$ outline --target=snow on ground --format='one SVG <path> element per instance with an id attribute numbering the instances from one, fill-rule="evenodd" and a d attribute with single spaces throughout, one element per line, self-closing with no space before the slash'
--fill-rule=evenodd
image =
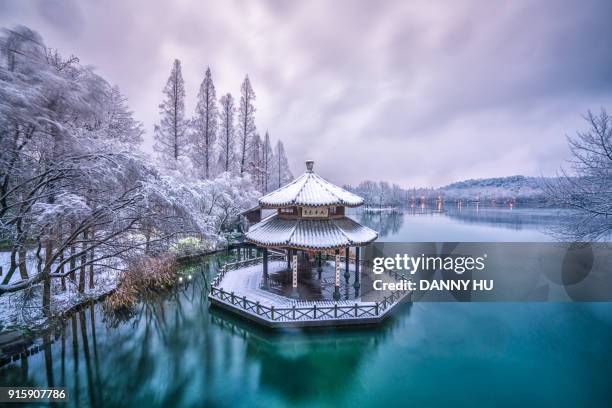
<path id="1" fill-rule="evenodd" d="M 365 302 L 353 299 L 336 301 L 328 300 L 319 301 L 296 300 L 272 293 L 260 288 L 263 274 L 262 269 L 262 264 L 258 264 L 246 267 L 228 271 L 217 286 L 224 291 L 229 293 L 233 292 L 238 297 L 246 296 L 249 301 L 258 302 L 265 306 L 286 307 L 291 307 L 295 304 L 302 306 L 307 306 L 337 303 L 340 305 L 347 304 L 351 305 L 360 304 L 372 304 L 375 302 Z M 269 263 L 269 274 L 286 269 L 286 262 L 282 261 L 273 261 Z M 350 263 L 349 270 L 354 271 L 354 265 Z"/>
<path id="2" fill-rule="evenodd" d="M 228 271 L 223 278 L 218 286 L 226 292 L 233 292 L 237 295 L 243 296 L 246 295 L 248 299 L 255 302 L 259 301 L 263 305 L 271 306 L 272 305 L 292 305 L 291 299 L 260 289 L 260 285 L 262 277 L 262 263 L 247 267 Z M 286 262 L 282 261 L 272 261 L 268 263 L 269 273 L 279 272 L 286 269 Z"/>
<path id="3" fill-rule="evenodd" d="M 25 326 L 31 328 L 37 328 L 43 326 L 47 320 L 42 311 L 42 282 L 28 289 L 12 293 L 6 293 L 0 296 L 0 331 L 11 326 Z M 81 294 L 78 291 L 78 282 L 73 282 L 66 278 L 66 291 L 61 290 L 60 278 L 52 279 L 52 314 L 58 315 L 76 305 L 97 298 L 114 290 L 118 283 L 118 271 L 109 267 L 96 271 L 94 278 L 95 288 L 88 289 L 88 279 L 86 279 L 85 293 Z"/>

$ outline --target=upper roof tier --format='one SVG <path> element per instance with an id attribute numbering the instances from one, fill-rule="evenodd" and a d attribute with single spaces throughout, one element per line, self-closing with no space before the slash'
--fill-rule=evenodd
<path id="1" fill-rule="evenodd" d="M 308 207 L 325 206 L 340 206 L 355 207 L 363 204 L 363 198 L 329 182 L 313 172 L 314 161 L 310 160 L 305 162 L 307 169 L 305 173 L 286 185 L 261 197 L 259 200 L 260 205 L 265 208 L 275 208 L 291 206 L 304 206 Z"/>

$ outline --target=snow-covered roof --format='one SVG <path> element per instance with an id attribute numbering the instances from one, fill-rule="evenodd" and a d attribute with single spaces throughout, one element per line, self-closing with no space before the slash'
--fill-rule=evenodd
<path id="1" fill-rule="evenodd" d="M 329 182 L 312 171 L 314 161 L 306 161 L 307 171 L 290 183 L 260 198 L 259 202 L 261 206 L 274 208 L 288 206 L 331 206 L 336 205 L 352 207 L 363 205 L 363 198 Z"/>
<path id="2" fill-rule="evenodd" d="M 255 244 L 265 246 L 280 246 L 310 249 L 326 249 L 360 245 L 364 245 L 373 241 L 378 237 L 377 232 L 346 217 L 331 219 L 287 219 L 279 218 L 278 215 L 273 215 L 253 226 L 246 234 L 246 240 Z"/>

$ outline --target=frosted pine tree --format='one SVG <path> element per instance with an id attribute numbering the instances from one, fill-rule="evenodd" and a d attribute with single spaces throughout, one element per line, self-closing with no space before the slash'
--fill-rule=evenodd
<path id="1" fill-rule="evenodd" d="M 293 179 L 293 175 L 290 170 L 283 143 L 279 140 L 276 145 L 274 156 L 273 168 L 273 172 L 274 188 L 279 188 Z"/>
<path id="2" fill-rule="evenodd" d="M 216 94 L 214 85 L 211 74 L 210 68 L 207 68 L 204 79 L 200 86 L 194 119 L 191 121 L 192 129 L 192 138 L 194 148 L 191 154 L 193 161 L 199 166 L 199 172 L 205 179 L 209 179 L 212 175 L 213 159 L 213 149 L 217 134 L 217 117 Z"/>
<path id="3" fill-rule="evenodd" d="M 235 112 L 234 100 L 231 94 L 229 93 L 222 96 L 219 101 L 220 105 L 219 120 L 220 118 L 219 145 L 218 167 L 221 172 L 229 172 L 235 169 L 235 126 L 234 122 Z"/>
<path id="4" fill-rule="evenodd" d="M 250 173 L 254 184 L 259 191 L 264 192 L 263 187 L 263 180 L 262 157 L 262 140 L 259 134 L 255 132 L 255 134 L 252 138 L 250 147 L 249 148 L 249 156 L 247 168 L 249 175 Z"/>
<path id="5" fill-rule="evenodd" d="M 252 143 L 252 137 L 256 130 L 254 118 L 255 107 L 254 107 L 253 103 L 255 99 L 255 94 L 252 89 L 248 75 L 245 78 L 241 87 L 241 98 L 238 112 L 239 162 L 240 175 L 242 175 L 247 169 L 250 148 Z"/>
<path id="6" fill-rule="evenodd" d="M 176 59 L 173 64 L 170 76 L 164 88 L 163 93 L 165 98 L 159 106 L 161 118 L 160 123 L 155 126 L 154 138 L 155 138 L 154 150 L 158 153 L 161 160 L 163 160 L 168 167 L 175 167 L 179 157 L 185 154 L 188 142 L 187 135 L 188 121 L 185 117 L 185 90 L 180 61 Z"/>
<path id="7" fill-rule="evenodd" d="M 273 153 L 271 145 L 270 137 L 268 131 L 266 131 L 262 147 L 262 156 L 261 158 L 262 162 L 263 184 L 263 192 L 266 193 L 270 191 L 272 184 L 271 179 L 272 173 L 273 157 Z"/>
<path id="8" fill-rule="evenodd" d="M 131 144 L 135 146 L 142 142 L 142 138 L 144 131 L 142 124 L 133 118 L 133 112 L 127 107 L 127 98 L 123 95 L 118 87 L 114 85 L 108 92 L 107 98 L 104 102 L 105 110 L 103 117 L 99 121 L 99 125 L 105 129 L 108 135 L 108 138 Z"/>

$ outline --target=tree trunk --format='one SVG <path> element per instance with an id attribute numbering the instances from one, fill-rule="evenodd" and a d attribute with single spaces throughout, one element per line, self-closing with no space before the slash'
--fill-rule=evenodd
<path id="1" fill-rule="evenodd" d="M 42 245 L 40 239 L 40 237 L 37 237 L 37 247 L 36 251 L 37 267 L 37 273 L 40 274 L 42 273 L 42 263 L 43 261 L 41 255 Z"/>
<path id="2" fill-rule="evenodd" d="M 43 280 L 43 291 L 42 302 L 43 312 L 45 316 L 50 316 L 51 314 L 50 308 L 51 294 L 51 286 L 50 277 L 47 273 Z"/>
<path id="3" fill-rule="evenodd" d="M 90 255 L 89 276 L 89 288 L 92 289 L 94 288 L 94 261 L 95 251 L 93 247 L 92 247 L 90 251 Z M 90 240 L 93 241 L 94 236 L 95 232 L 92 228 L 90 236 Z"/>
<path id="4" fill-rule="evenodd" d="M 84 230 L 83 234 L 82 253 L 80 259 L 80 270 L 78 288 L 79 293 L 83 293 L 85 289 L 85 278 L 86 270 L 87 254 L 86 250 L 87 244 L 87 230 Z"/>
<path id="5" fill-rule="evenodd" d="M 27 249 L 24 245 L 20 245 L 18 252 L 19 258 L 19 269 L 20 275 L 22 279 L 27 279 L 29 278 L 27 270 L 27 266 L 26 262 L 27 258 Z"/>
<path id="6" fill-rule="evenodd" d="M 59 255 L 59 261 L 61 266 L 59 271 L 61 275 L 62 275 L 60 279 L 61 281 L 61 290 L 64 291 L 66 290 L 66 286 L 65 277 L 63 276 L 64 270 L 64 250 L 62 249 Z M 58 228 L 58 241 L 60 246 L 63 245 L 63 235 L 62 224 L 60 221 Z"/>
<path id="7" fill-rule="evenodd" d="M 75 282 L 76 278 L 75 270 L 76 266 L 76 261 L 75 254 L 76 250 L 74 241 L 70 245 L 70 256 L 69 267 L 71 272 L 70 272 L 69 276 L 71 281 Z M 74 225 L 71 224 L 71 231 L 74 230 Z"/>
<path id="8" fill-rule="evenodd" d="M 52 255 L 53 247 L 53 237 L 52 230 L 50 230 L 45 245 L 45 264 L 43 272 L 44 276 L 43 285 L 43 310 L 46 316 L 50 316 L 51 314 L 50 306 L 51 300 L 51 280 L 50 276 Z M 38 253 L 40 249 L 40 240 L 39 245 L 37 252 Z"/>
<path id="9" fill-rule="evenodd" d="M 17 268 L 17 263 L 15 259 L 17 252 L 17 247 L 13 246 L 11 253 L 11 260 L 10 258 L 11 263 L 6 275 L 2 281 L 2 285 L 7 285 L 10 281 L 12 277 L 12 276 Z"/>

